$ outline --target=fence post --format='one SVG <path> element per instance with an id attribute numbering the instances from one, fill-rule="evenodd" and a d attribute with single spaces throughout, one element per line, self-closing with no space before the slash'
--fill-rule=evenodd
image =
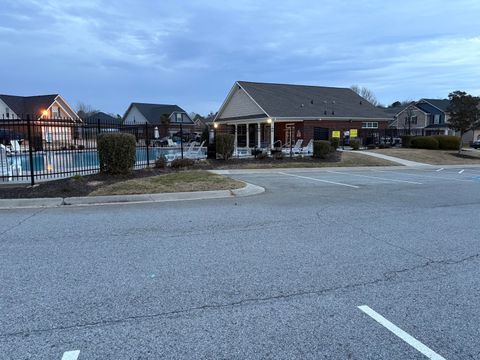
<path id="1" fill-rule="evenodd" d="M 147 165 L 146 167 L 148 168 L 150 163 L 149 158 L 149 146 L 148 129 L 148 122 L 145 122 L 145 135 L 146 153 L 146 157 Z"/>
<path id="2" fill-rule="evenodd" d="M 30 172 L 31 186 L 34 186 L 35 183 L 34 178 L 34 171 L 33 152 L 32 145 L 33 145 L 31 129 L 31 126 L 30 115 L 27 115 L 27 129 L 29 148 L 29 152 Z"/>

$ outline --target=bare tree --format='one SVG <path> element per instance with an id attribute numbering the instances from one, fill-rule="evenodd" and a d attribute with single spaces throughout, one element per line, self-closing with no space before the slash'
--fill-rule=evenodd
<path id="1" fill-rule="evenodd" d="M 375 106 L 379 106 L 381 105 L 377 99 L 374 93 L 369 89 L 365 87 L 361 87 L 357 85 L 353 85 L 349 88 L 355 92 L 373 105 Z"/>
<path id="2" fill-rule="evenodd" d="M 77 115 L 81 118 L 85 118 L 90 116 L 99 111 L 90 105 L 82 102 L 79 102 L 76 107 L 77 113 Z"/>

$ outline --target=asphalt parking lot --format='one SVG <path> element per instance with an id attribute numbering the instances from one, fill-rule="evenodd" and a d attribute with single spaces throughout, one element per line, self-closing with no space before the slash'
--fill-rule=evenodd
<path id="1" fill-rule="evenodd" d="M 0 357 L 8 359 L 121 359 L 200 358 L 243 359 L 480 359 L 480 280 L 478 273 L 480 258 L 480 167 L 395 168 L 284 170 L 231 172 L 231 176 L 266 188 L 266 193 L 253 197 L 172 203 L 0 211 Z"/>

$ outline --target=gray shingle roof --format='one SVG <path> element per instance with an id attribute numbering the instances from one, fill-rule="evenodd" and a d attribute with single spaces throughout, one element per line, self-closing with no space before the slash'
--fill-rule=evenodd
<path id="1" fill-rule="evenodd" d="M 420 103 L 423 101 L 425 101 L 436 107 L 444 112 L 446 112 L 450 104 L 450 100 L 448 99 L 422 99 L 418 102 Z"/>
<path id="2" fill-rule="evenodd" d="M 85 117 L 81 117 L 85 124 L 92 124 L 96 125 L 100 122 L 101 125 L 118 125 L 122 124 L 122 119 L 117 118 L 107 114 L 103 112 L 96 112 L 94 113 L 89 115 Z"/>
<path id="3" fill-rule="evenodd" d="M 238 83 L 267 113 L 270 117 L 314 117 L 323 118 L 330 117 L 363 118 L 391 119 L 393 117 L 381 109 L 376 107 L 349 88 L 343 88 L 299 85 L 249 82 L 243 81 L 238 81 Z"/>
<path id="4" fill-rule="evenodd" d="M 170 116 L 173 112 L 177 112 L 186 113 L 183 109 L 176 105 L 161 104 L 139 103 L 134 103 L 130 104 L 129 110 L 133 106 L 137 107 L 137 108 L 147 120 L 149 123 L 156 124 L 160 124 L 162 115 L 166 114 L 166 115 Z M 187 114 L 188 119 L 190 119 Z"/>
<path id="5" fill-rule="evenodd" d="M 50 106 L 55 100 L 58 94 L 50 94 L 52 95 L 28 96 L 1 95 L 0 97 L 5 104 L 7 104 L 9 108 L 19 116 L 26 115 L 30 115 L 34 117 L 38 117 L 42 115 L 42 111 Z"/>

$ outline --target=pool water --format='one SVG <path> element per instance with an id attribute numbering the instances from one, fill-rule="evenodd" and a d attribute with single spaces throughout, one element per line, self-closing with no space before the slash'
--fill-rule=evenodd
<path id="1" fill-rule="evenodd" d="M 33 156 L 34 172 L 64 172 L 82 170 L 95 170 L 99 168 L 99 160 L 97 150 L 71 151 L 61 151 L 34 153 Z M 161 156 L 172 155 L 180 152 L 179 148 L 149 148 L 148 153 L 150 162 L 154 161 Z M 29 153 L 23 153 L 14 155 L 10 157 L 13 164 L 19 164 L 23 174 L 30 171 Z M 146 164 L 147 158 L 147 153 L 146 148 L 136 148 L 136 165 Z"/>

